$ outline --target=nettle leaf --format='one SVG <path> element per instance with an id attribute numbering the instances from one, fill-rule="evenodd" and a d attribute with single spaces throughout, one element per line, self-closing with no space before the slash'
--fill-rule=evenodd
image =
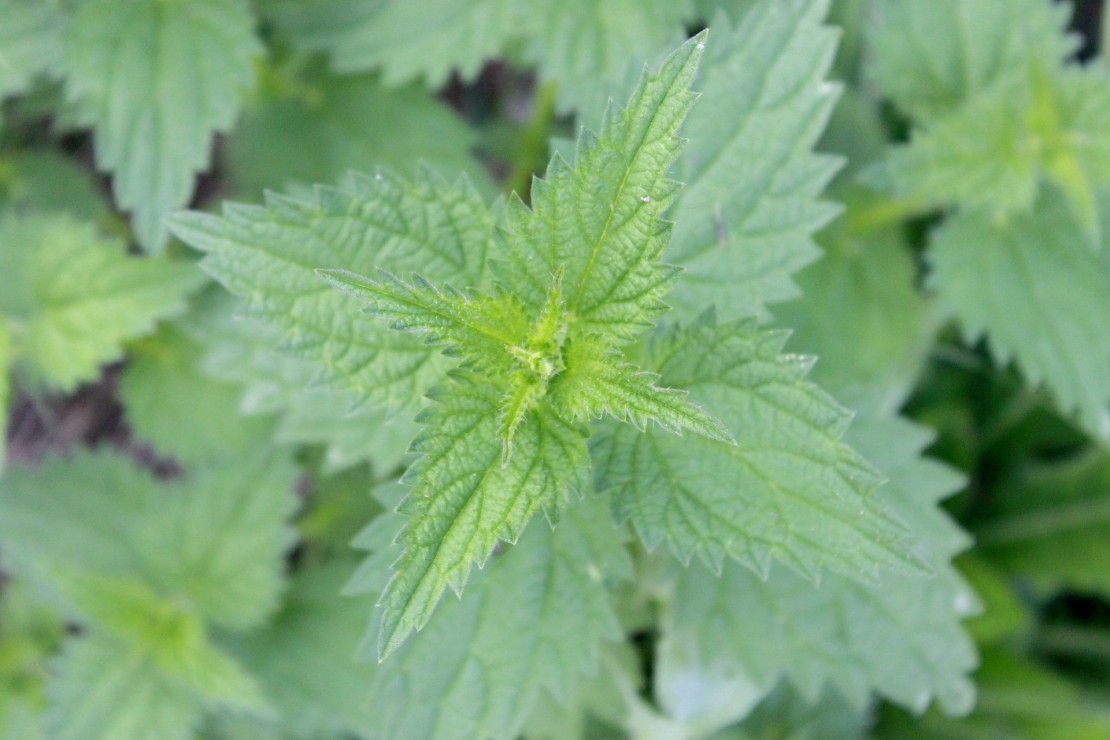
<path id="1" fill-rule="evenodd" d="M 200 367 L 207 376 L 236 386 L 239 401 L 231 405 L 241 413 L 252 416 L 279 416 L 273 438 L 280 444 L 325 446 L 323 468 L 325 473 L 337 472 L 369 459 L 382 474 L 401 466 L 418 427 L 411 419 L 385 408 L 356 407 L 356 398 L 347 391 L 312 383 L 318 372 L 309 360 L 274 351 L 283 338 L 279 327 L 241 315 L 241 300 L 221 290 L 204 296 L 197 309 L 180 322 L 181 329 L 205 349 Z"/>
<path id="2" fill-rule="evenodd" d="M 426 162 L 444 173 L 466 172 L 481 191 L 493 191 L 487 174 L 471 153 L 477 142 L 477 132 L 423 88 L 412 86 L 388 90 L 375 75 L 335 76 L 313 68 L 293 80 L 283 79 L 281 68 L 269 71 L 275 79 L 246 106 L 240 121 L 227 140 L 229 176 L 238 197 L 258 197 L 266 190 L 293 183 L 336 183 L 350 170 L 365 172 L 381 167 L 411 178 L 419 175 L 418 162 Z"/>
<path id="3" fill-rule="evenodd" d="M 241 92 L 253 83 L 252 59 L 262 51 L 253 33 L 254 20 L 243 0 L 81 0 L 66 32 L 62 66 L 67 82 L 67 95 L 74 105 L 77 123 L 94 128 L 97 166 L 113 174 L 113 192 L 121 209 L 131 212 L 137 240 L 149 251 L 162 250 L 168 237 L 162 218 L 187 203 L 192 193 L 195 174 L 209 164 L 212 134 L 231 128 L 239 109 Z"/>
<path id="4" fill-rule="evenodd" d="M 1087 232 L 1076 220 L 1064 197 L 1056 190 L 1047 190 L 1033 212 L 1001 220 L 966 212 L 949 219 L 934 235 L 928 256 L 933 270 L 930 280 L 943 304 L 961 323 L 968 338 L 973 341 L 986 334 L 995 357 L 1003 364 L 1015 360 L 1031 383 L 1044 383 L 1067 412 L 1077 411 L 1086 428 L 1106 439 L 1110 434 L 1110 345 L 1101 319 L 1110 312 L 1110 250 L 1091 251 Z"/>
<path id="5" fill-rule="evenodd" d="M 0 484 L 0 535 L 6 562 L 56 591 L 67 589 L 57 581 L 59 569 L 91 574 L 113 574 L 135 578 L 157 593 L 224 627 L 241 630 L 259 623 L 274 609 L 282 585 L 283 557 L 293 535 L 285 523 L 296 504 L 291 490 L 296 471 L 290 463 L 266 451 L 238 456 L 234 463 L 196 469 L 186 483 L 161 483 L 125 459 L 106 453 L 81 453 L 68 460 L 51 459 L 36 471 L 11 470 Z"/>
<path id="6" fill-rule="evenodd" d="M 916 132 L 910 145 L 894 149 L 886 166 L 897 192 L 941 204 L 955 204 L 1001 216 L 1031 210 L 1046 180 L 1064 192 L 1075 214 L 1096 243 L 1100 237 L 1096 187 L 1110 178 L 1110 136 L 1104 124 L 1110 114 L 1110 84 L 1101 70 L 1072 68 L 1051 73 L 1034 67 L 1028 85 L 1013 85 L 980 96 L 923 132 Z"/>
<path id="7" fill-rule="evenodd" d="M 678 163 L 677 176 L 687 184 L 672 212 L 676 227 L 667 259 L 686 268 L 669 299 L 685 320 L 694 320 L 708 304 L 715 304 L 724 317 L 764 314 L 767 305 L 796 297 L 799 293 L 790 276 L 819 255 L 811 235 L 837 213 L 837 206 L 818 200 L 841 160 L 811 151 L 825 127 L 839 91 L 825 79 L 836 49 L 837 31 L 822 24 L 830 4 L 825 0 L 765 0 L 755 5 L 735 27 L 722 14 L 713 21 L 714 32 L 726 37 L 710 48 L 699 83 L 704 94 L 683 133 L 691 139 Z"/>
<path id="8" fill-rule="evenodd" d="M 650 549 L 665 541 L 684 563 L 696 555 L 718 572 L 726 556 L 734 558 L 765 578 L 773 558 L 814 580 L 823 569 L 872 580 L 881 569 L 918 570 L 923 567 L 907 539 L 907 529 L 872 492 L 883 478 L 841 439 L 852 415 L 806 379 L 810 359 L 780 353 L 786 334 L 758 330 L 752 322 L 717 323 L 711 315 L 686 330 L 672 330 L 652 347 L 652 363 L 667 384 L 689 390 L 693 398 L 716 412 L 736 437 L 735 446 L 696 436 L 677 439 L 610 425 L 592 441 L 596 488 L 610 492 L 617 520 L 630 520 Z"/>
<path id="9" fill-rule="evenodd" d="M 381 69 L 386 85 L 396 85 L 422 77 L 431 89 L 440 86 L 456 68 L 465 80 L 475 78 L 484 61 L 499 55 L 508 38 L 516 34 L 518 17 L 516 11 L 519 0 L 414 0 L 367 3 L 362 0 L 278 0 L 265 10 L 299 47 L 314 51 L 326 51 L 334 68 L 341 72 L 357 72 Z"/>
<path id="10" fill-rule="evenodd" d="M 673 200 L 679 186 L 664 176 L 683 143 L 675 136 L 696 97 L 689 91 L 704 45 L 704 32 L 672 54 L 655 74 L 645 75 L 623 110 L 611 106 L 603 119 L 600 133 L 582 132 L 573 168 L 558 153 L 553 157 L 544 179 L 533 182 L 530 209 L 518 198 L 511 199 L 495 268 L 501 280 L 532 308 L 544 306 L 553 275 L 561 273 L 565 311 L 573 312 L 582 327 L 612 341 L 624 341 L 640 333 L 667 308 L 660 300 L 676 278 L 675 268 L 658 263 L 672 227 L 660 217 Z"/>
<path id="11" fill-rule="evenodd" d="M 625 81 L 635 64 L 651 61 L 657 52 L 680 40 L 686 23 L 694 15 L 691 0 L 611 0 L 607 2 L 592 0 L 541 0 L 537 2 L 517 1 L 516 10 L 526 31 L 523 54 L 525 59 L 536 64 L 541 79 L 555 81 L 560 108 L 590 110 L 599 109 L 614 85 Z"/>
<path id="12" fill-rule="evenodd" d="M 210 378 L 202 373 L 200 364 L 203 348 L 175 325 L 166 325 L 156 334 L 132 345 L 129 360 L 120 377 L 119 392 L 130 427 L 138 437 L 151 443 L 158 452 L 168 454 L 187 464 L 225 456 L 238 455 L 270 436 L 273 420 L 265 417 L 244 418 L 238 414 L 239 387 Z"/>
<path id="13" fill-rule="evenodd" d="M 463 600 L 449 600 L 434 614 L 426 628 L 401 647 L 389 663 L 379 667 L 371 685 L 370 701 L 375 707 L 371 736 L 435 738 L 508 737 L 517 735 L 543 690 L 564 700 L 582 677 L 595 673 L 603 641 L 619 639 L 620 632 L 605 585 L 608 579 L 629 577 L 631 569 L 628 556 L 605 510 L 604 499 L 590 498 L 572 505 L 556 530 L 535 521 L 516 546 L 494 557 Z M 380 551 L 350 586 L 358 590 L 377 590 L 389 559 L 388 535 L 396 526 L 390 515 L 375 521 L 357 543 Z"/>
<path id="14" fill-rule="evenodd" d="M 382 267 L 400 275 L 417 270 L 428 279 L 443 280 L 465 287 L 481 283 L 493 230 L 492 218 L 484 203 L 464 178 L 452 186 L 427 171 L 412 185 L 388 174 L 355 177 L 348 191 L 320 187 L 311 203 L 270 194 L 266 207 L 227 204 L 222 216 L 182 212 L 169 221 L 176 236 L 208 254 L 201 265 L 233 292 L 247 298 L 247 312 L 282 330 L 287 351 L 311 361 L 325 382 L 350 394 L 352 401 L 385 405 L 415 404 L 449 367 L 436 350 L 418 340 L 357 317 L 358 300 L 331 288 L 314 272 L 317 267 L 337 266 L 366 275 Z"/>
<path id="15" fill-rule="evenodd" d="M 60 0 L 8 0 L 0 6 L 0 99 L 26 92 L 37 78 L 44 76 L 55 76 L 58 71 L 58 61 L 62 51 L 62 33 L 66 20 Z"/>
<path id="16" fill-rule="evenodd" d="M 94 379 L 101 364 L 119 358 L 123 342 L 151 331 L 156 320 L 183 312 L 187 294 L 203 283 L 203 275 L 188 263 L 128 257 L 123 243 L 99 236 L 91 225 L 62 216 L 40 215 L 22 217 L 9 212 L 0 216 L 0 314 L 8 323 L 17 370 L 35 384 L 62 391 L 72 390 L 78 383 Z"/>
<path id="17" fill-rule="evenodd" d="M 1110 540 L 1106 537 L 1110 524 L 1110 456 L 1104 450 L 1093 449 L 1078 457 L 1058 463 L 1033 466 L 1010 484 L 1007 495 L 995 498 L 975 532 L 977 544 L 986 558 L 1048 592 L 1064 588 L 1110 593 Z"/>
<path id="18" fill-rule="evenodd" d="M 1027 74 L 1033 62 L 1052 68 L 1077 49 L 1076 39 L 1064 34 L 1072 10 L 1071 3 L 1042 0 L 1014 0 L 1003 4 L 988 0 L 937 0 L 925 3 L 914 0 L 883 0 L 877 3 L 877 24 L 871 35 L 875 54 L 873 76 L 883 93 L 913 117 L 927 122 L 952 112 L 984 91 L 1000 88 Z"/>
<path id="19" fill-rule="evenodd" d="M 657 684 L 666 693 L 658 698 L 662 706 L 681 707 L 690 704 L 679 692 L 699 676 L 726 678 L 747 697 L 753 692 L 767 692 L 784 676 L 812 703 L 830 683 L 856 707 L 863 710 L 872 692 L 921 713 L 934 697 L 948 713 L 965 714 L 974 704 L 975 690 L 967 675 L 977 664 L 974 645 L 959 623 L 977 608 L 975 596 L 948 562 L 969 541 L 935 504 L 959 486 L 962 479 L 948 468 L 918 457 L 931 435 L 903 420 L 879 416 L 857 421 L 850 434 L 851 441 L 878 463 L 891 479 L 881 492 L 884 502 L 915 531 L 914 552 L 935 574 L 882 573 L 873 585 L 832 573 L 816 585 L 787 570 L 773 569 L 768 579 L 729 563 L 718 578 L 703 568 L 675 568 L 675 591 L 664 607 L 663 634 L 657 666 Z"/>

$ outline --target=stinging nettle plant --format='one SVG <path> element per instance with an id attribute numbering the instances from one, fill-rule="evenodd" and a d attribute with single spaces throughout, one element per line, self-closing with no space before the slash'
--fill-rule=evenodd
<path id="1" fill-rule="evenodd" d="M 386 173 L 357 178 L 349 192 L 319 188 L 315 204 L 272 195 L 264 208 L 232 205 L 220 216 L 184 212 L 170 226 L 182 240 L 208 253 L 202 266 L 248 302 L 249 312 L 280 322 L 289 329 L 288 349 L 318 360 L 329 381 L 356 391 L 365 402 L 411 406 L 426 394 L 430 402 L 417 417 L 423 428 L 411 447 L 419 456 L 408 470 L 394 573 L 382 593 L 377 655 L 383 659 L 428 622 L 446 587 L 461 595 L 474 565 L 484 565 L 501 540 L 514 544 L 538 509 L 554 527 L 577 497 L 608 494 L 618 524 L 629 519 L 650 548 L 666 540 L 684 562 L 696 554 L 717 571 L 729 556 L 765 575 L 773 558 L 816 580 L 824 568 L 867 580 L 883 569 L 929 572 L 909 544 L 906 527 L 870 494 L 882 477 L 841 441 L 849 415 L 804 377 L 811 361 L 778 352 L 786 336 L 759 330 L 751 320 L 719 321 L 710 305 L 688 328 L 667 324 L 666 294 L 683 273 L 663 260 L 673 225 L 663 218 L 682 188 L 666 175 L 682 147 L 679 130 L 697 97 L 691 90 L 708 37 L 702 31 L 644 76 L 625 107 L 610 105 L 598 132 L 582 131 L 573 165 L 556 153 L 543 178 L 534 180 L 530 206 L 514 195 L 504 207 L 486 208 L 464 179 L 452 185 L 427 172 L 413 185 Z M 769 494 L 757 529 L 745 530 L 748 500 L 732 492 L 752 480 Z M 325 281 L 343 294 L 323 295 L 309 280 Z"/>

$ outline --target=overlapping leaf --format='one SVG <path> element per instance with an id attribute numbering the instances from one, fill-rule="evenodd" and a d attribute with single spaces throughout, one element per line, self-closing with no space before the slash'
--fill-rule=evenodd
<path id="1" fill-rule="evenodd" d="M 213 133 L 230 129 L 238 112 L 242 92 L 253 83 L 252 59 L 262 51 L 253 33 L 254 20 L 243 0 L 81 0 L 67 29 L 61 65 L 78 124 L 93 127 L 97 166 L 112 173 L 115 197 L 120 209 L 131 212 L 136 238 L 148 250 L 159 251 L 168 237 L 161 219 L 190 200 L 195 174 L 209 163 Z"/>
<path id="2" fill-rule="evenodd" d="M 618 630 L 606 587 L 607 580 L 629 575 L 628 557 L 604 509 L 603 500 L 589 499 L 574 504 L 554 532 L 544 522 L 535 522 L 508 552 L 495 556 L 463 600 L 444 603 L 423 631 L 413 637 L 374 677 L 369 695 L 376 708 L 372 735 L 450 738 L 513 736 L 518 733 L 542 689 L 564 698 L 582 676 L 594 673 L 602 640 L 616 639 Z M 397 523 L 378 519 L 360 542 L 379 550 L 351 586 L 360 590 L 380 588 L 390 553 L 384 546 Z"/>
<path id="3" fill-rule="evenodd" d="M 123 341 L 149 332 L 157 319 L 177 314 L 185 309 L 185 296 L 202 282 L 203 277 L 191 264 L 127 257 L 123 243 L 100 237 L 92 226 L 63 216 L 41 215 L 22 217 L 9 213 L 0 216 L 0 313 L 8 323 L 17 370 L 33 383 L 60 390 L 72 390 L 78 383 L 94 379 L 101 364 L 119 358 Z"/>
<path id="4" fill-rule="evenodd" d="M 680 687 L 682 672 L 730 678 L 750 691 L 767 691 L 784 675 L 812 702 L 829 683 L 861 708 L 871 691 L 920 712 L 935 698 L 948 713 L 966 713 L 974 703 L 974 689 L 966 674 L 976 666 L 975 650 L 959 623 L 975 609 L 975 597 L 948 562 L 954 553 L 966 546 L 968 540 L 936 506 L 938 499 L 951 493 L 960 481 L 949 469 L 917 458 L 930 436 L 921 429 L 893 418 L 874 418 L 856 424 L 849 438 L 881 465 L 892 481 L 880 491 L 886 503 L 912 528 L 916 536 L 915 553 L 936 572 L 933 576 L 882 573 L 872 586 L 841 575 L 828 575 L 818 586 L 786 570 L 774 568 L 765 582 L 747 570 L 727 564 L 720 579 L 699 566 L 676 570 L 677 586 L 664 614 L 658 686 Z"/>
<path id="5" fill-rule="evenodd" d="M 877 3 L 877 25 L 871 36 L 876 55 L 872 73 L 882 91 L 911 116 L 927 122 L 952 112 L 978 94 L 1005 86 L 1027 74 L 1032 63 L 1053 67 L 1075 50 L 1075 40 L 1064 35 L 1072 4 L 1040 0 L 1014 0 L 1003 5 L 992 0 L 940 0 L 924 3 L 913 0 L 882 0 Z"/>
<path id="6" fill-rule="evenodd" d="M 1067 412 L 1077 411 L 1085 426 L 1099 436 L 1110 436 L 1110 344 L 1102 323 L 1110 307 L 1110 255 L 1090 249 L 1088 232 L 1078 223 L 1062 194 L 1048 190 L 1035 211 L 1001 221 L 970 213 L 953 217 L 935 234 L 930 252 L 933 273 L 931 278 L 945 307 L 960 321 L 969 339 L 987 335 L 995 357 L 1004 364 L 1014 359 L 1032 384 L 1045 383 Z"/>
<path id="7" fill-rule="evenodd" d="M 829 118 L 838 90 L 825 79 L 836 47 L 836 31 L 822 24 L 829 5 L 825 0 L 789 0 L 758 3 L 734 26 L 721 15 L 713 22 L 715 37 L 698 83 L 703 95 L 683 132 L 690 140 L 677 166 L 677 177 L 687 184 L 671 215 L 676 225 L 667 260 L 686 268 L 669 299 L 684 320 L 692 321 L 710 304 L 715 304 L 725 319 L 764 313 L 767 305 L 798 296 L 791 275 L 819 254 L 810 236 L 836 214 L 836 207 L 818 198 L 839 164 L 837 159 L 811 151 Z"/>
<path id="8" fill-rule="evenodd" d="M 859 578 L 875 578 L 883 568 L 915 570 L 920 564 L 907 541 L 907 530 L 873 493 L 882 476 L 841 440 L 851 415 L 804 377 L 811 363 L 805 358 L 780 354 L 785 334 L 758 330 L 749 322 L 718 323 L 708 315 L 690 329 L 674 330 L 654 347 L 654 363 L 666 384 L 689 390 L 694 399 L 714 411 L 736 436 L 736 446 L 692 436 L 675 439 L 652 430 L 645 433 L 611 425 L 593 441 L 592 452 L 596 467 L 596 487 L 611 492 L 615 515 L 630 520 L 650 548 L 665 541 L 684 563 L 696 555 L 717 571 L 728 556 L 765 576 L 774 558 L 786 563 L 805 576 L 816 579 L 823 569 Z"/>
<path id="9" fill-rule="evenodd" d="M 25 92 L 38 77 L 57 73 L 62 47 L 61 42 L 65 19 L 60 0 L 8 0 L 0 5 L 0 100 L 9 96 Z"/>
<path id="10" fill-rule="evenodd" d="M 452 185 L 427 172 L 413 186 L 388 174 L 355 177 L 349 192 L 321 187 L 311 203 L 270 195 L 267 207 L 227 205 L 222 216 L 181 213 L 170 222 L 177 236 L 208 253 L 201 265 L 232 291 L 248 299 L 248 311 L 281 330 L 287 350 L 309 359 L 328 383 L 349 393 L 353 402 L 402 405 L 415 404 L 441 376 L 448 365 L 432 347 L 359 316 L 358 301 L 329 287 L 314 273 L 317 267 L 339 267 L 365 274 L 380 267 L 402 274 L 418 270 L 423 276 L 465 287 L 481 283 L 493 228 L 488 210 L 465 180 Z"/>

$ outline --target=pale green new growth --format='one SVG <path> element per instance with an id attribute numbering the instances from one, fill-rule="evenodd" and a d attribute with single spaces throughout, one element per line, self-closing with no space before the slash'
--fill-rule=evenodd
<path id="1" fill-rule="evenodd" d="M 76 122 L 93 128 L 97 167 L 113 173 L 113 191 L 120 209 L 131 212 L 137 240 L 149 251 L 162 250 L 168 237 L 161 219 L 189 201 L 196 173 L 209 165 L 212 134 L 229 129 L 238 113 L 241 94 L 253 81 L 252 59 L 262 50 L 253 33 L 253 20 L 244 0 L 82 0 L 67 27 L 61 67 L 65 74 L 67 97 L 74 103 Z"/>

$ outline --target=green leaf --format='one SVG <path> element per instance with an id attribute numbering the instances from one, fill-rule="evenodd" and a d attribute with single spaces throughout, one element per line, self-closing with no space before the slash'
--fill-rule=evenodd
<path id="1" fill-rule="evenodd" d="M 605 586 L 606 580 L 630 576 L 628 557 L 599 498 L 575 502 L 554 532 L 543 522 L 534 522 L 515 547 L 494 557 L 463 600 L 449 600 L 435 614 L 427 626 L 378 669 L 370 688 L 370 701 L 376 708 L 372 736 L 456 738 L 516 736 L 543 689 L 564 700 L 579 680 L 596 672 L 600 646 L 621 634 Z M 352 587 L 374 589 L 383 574 L 381 560 L 352 582 Z M 362 538 L 362 545 L 381 546 L 381 535 L 391 532 L 396 524 L 387 522 Z"/>
<path id="2" fill-rule="evenodd" d="M 199 366 L 203 348 L 176 326 L 166 325 L 155 335 L 135 343 L 131 348 L 130 359 L 119 380 L 119 391 L 129 425 L 138 437 L 152 444 L 157 452 L 172 455 L 185 464 L 238 455 L 265 441 L 272 434 L 273 420 L 268 417 L 243 418 L 238 412 L 239 387 L 212 379 L 202 373 Z"/>
<path id="3" fill-rule="evenodd" d="M 59 0 L 5 0 L 0 6 L 0 99 L 26 92 L 39 76 L 55 76 L 59 70 L 57 61 L 62 51 L 61 37 L 65 22 L 65 17 Z"/>
<path id="4" fill-rule="evenodd" d="M 517 1 L 516 8 L 525 37 L 523 56 L 525 60 L 536 63 L 541 80 L 551 80 L 557 85 L 559 106 L 563 109 L 597 110 L 601 108 L 610 92 L 637 71 L 635 67 L 654 60 L 657 53 L 678 43 L 682 39 L 685 23 L 693 17 L 691 0 L 612 0 L 605 2 L 590 0 L 541 0 L 537 2 Z"/>
<path id="5" fill-rule="evenodd" d="M 1096 244 L 1100 238 L 1096 188 L 1110 178 L 1110 137 L 1104 124 L 1110 114 L 1110 80 L 1098 69 L 1071 69 L 1053 74 L 1034 67 L 1027 86 L 1011 86 L 980 96 L 923 132 L 917 132 L 909 146 L 894 149 L 887 164 L 895 188 L 900 194 L 942 204 L 955 204 L 1001 216 L 1031 210 L 1046 180 L 1064 192 L 1074 213 Z"/>
<path id="6" fill-rule="evenodd" d="M 996 496 L 975 529 L 976 539 L 983 555 L 1006 570 L 1034 583 L 1046 593 L 1066 589 L 1110 593 L 1110 543 L 1106 535 L 1110 525 L 1110 456 L 1103 450 L 1094 449 L 1076 458 L 1055 464 L 1034 466 L 1008 485 L 1005 496 Z"/>
<path id="7" fill-rule="evenodd" d="M 837 98 L 838 88 L 825 80 L 836 48 L 837 31 L 822 24 L 829 4 L 826 0 L 762 0 L 734 28 L 723 15 L 713 21 L 714 37 L 698 83 L 703 95 L 683 132 L 691 140 L 679 161 L 676 177 L 687 184 L 671 214 L 676 226 L 667 259 L 686 269 L 668 299 L 686 320 L 692 320 L 713 303 L 726 318 L 764 314 L 766 305 L 798 296 L 790 275 L 819 255 L 810 236 L 837 213 L 836 207 L 817 199 L 839 165 L 839 159 L 812 153 Z"/>
<path id="8" fill-rule="evenodd" d="M 292 490 L 296 469 L 281 458 L 265 450 L 239 456 L 233 463 L 195 469 L 187 482 L 161 483 L 126 460 L 107 453 L 80 453 L 66 461 L 51 459 L 36 471 L 14 470 L 0 482 L 0 537 L 7 561 L 17 571 L 59 590 L 58 569 L 136 577 L 158 594 L 173 599 L 225 628 L 244 629 L 259 623 L 275 608 L 282 585 L 283 557 L 293 537 L 285 523 L 296 503 Z"/>
<path id="9" fill-rule="evenodd" d="M 228 172 L 237 197 L 258 198 L 265 189 L 276 189 L 293 182 L 310 183 L 336 183 L 349 171 L 371 172 L 380 167 L 411 178 L 418 175 L 418 162 L 426 162 L 443 173 L 466 172 L 482 192 L 493 190 L 486 171 L 470 153 L 478 141 L 476 132 L 421 87 L 409 87 L 389 90 L 373 75 L 333 76 L 311 69 L 301 77 L 286 80 L 279 69 L 269 71 L 274 79 L 260 91 L 258 99 L 250 102 L 227 142 Z"/>
<path id="10" fill-rule="evenodd" d="M 1076 49 L 1076 40 L 1064 34 L 1072 9 L 1071 4 L 1046 0 L 1013 0 L 1003 5 L 992 0 L 937 0 L 925 3 L 914 0 L 881 0 L 877 5 L 877 25 L 871 37 L 875 53 L 873 77 L 883 93 L 913 117 L 926 121 L 939 118 L 986 91 L 1001 88 L 1026 74 L 1033 63 L 1054 67 Z"/>
<path id="11" fill-rule="evenodd" d="M 244 414 L 254 416 L 275 414 L 280 416 L 274 438 L 279 444 L 324 446 L 324 471 L 328 473 L 343 470 L 365 460 L 371 460 L 380 473 L 387 473 L 401 466 L 418 426 L 409 419 L 387 409 L 353 408 L 357 402 L 352 395 L 337 389 L 312 384 L 317 372 L 309 361 L 274 351 L 282 339 L 279 328 L 240 315 L 240 301 L 224 291 L 204 295 L 197 310 L 180 323 L 183 330 L 204 348 L 203 372 L 219 380 L 233 383 L 241 389 L 237 409 Z"/>
<path id="12" fill-rule="evenodd" d="M 340 589 L 351 572 L 352 561 L 347 557 L 318 566 L 306 567 L 297 574 L 281 609 L 264 629 L 255 630 L 234 645 L 234 651 L 257 678 L 279 711 L 271 730 L 302 738 L 319 738 L 342 734 L 360 734 L 372 726 L 373 718 L 382 708 L 371 702 L 366 692 L 378 669 L 377 665 L 356 661 L 353 651 L 366 629 L 367 600 L 340 596 Z"/>
<path id="13" fill-rule="evenodd" d="M 77 122 L 94 129 L 97 167 L 113 173 L 113 191 L 120 208 L 131 212 L 136 235 L 143 248 L 156 252 L 165 246 L 167 235 L 162 218 L 189 202 L 196 173 L 208 166 L 213 133 L 229 130 L 238 113 L 241 92 L 253 83 L 252 59 L 262 51 L 253 34 L 253 20 L 243 0 L 81 0 L 66 34 L 62 64 L 67 82 L 67 94 L 75 107 Z"/>
<path id="14" fill-rule="evenodd" d="M 0 206 L 7 210 L 42 211 L 67 214 L 77 219 L 103 224 L 108 223 L 111 217 L 108 201 L 98 192 L 91 176 L 72 159 L 53 149 L 26 147 L 3 153 L 0 157 Z"/>
<path id="15" fill-rule="evenodd" d="M 424 627 L 447 585 L 460 594 L 469 577 L 473 562 L 483 565 L 499 541 L 515 542 L 536 510 L 542 506 L 548 518 L 555 522 L 566 507 L 568 492 L 578 492 L 585 486 L 587 429 L 582 424 L 572 425 L 541 406 L 528 414 L 513 436 L 513 455 L 504 463 L 498 429 L 501 399 L 494 387 L 478 378 L 461 372 L 434 394 L 434 404 L 421 417 L 427 426 L 413 446 L 422 455 L 406 474 L 413 487 L 400 510 L 409 517 L 396 540 L 405 548 L 394 565 L 395 573 L 380 599 L 383 607 L 379 654 L 383 658 L 398 647 L 411 632 Z"/>
<path id="16" fill-rule="evenodd" d="M 674 568 L 674 593 L 664 604 L 663 635 L 657 667 L 657 687 L 679 687 L 700 675 L 728 677 L 746 692 L 769 689 L 785 676 L 809 701 L 815 701 L 830 683 L 857 708 L 865 707 L 871 691 L 920 713 L 934 697 L 948 713 L 965 714 L 974 703 L 974 689 L 966 674 L 976 666 L 975 648 L 959 623 L 976 608 L 975 597 L 948 562 L 954 553 L 967 546 L 967 538 L 937 507 L 937 501 L 952 492 L 961 480 L 950 469 L 917 457 L 930 440 L 929 434 L 903 420 L 877 417 L 858 421 L 852 428 L 851 441 L 880 464 L 891 480 L 882 491 L 884 500 L 916 533 L 915 552 L 936 575 L 882 573 L 875 584 L 866 585 L 851 577 L 829 574 L 818 586 L 785 569 L 773 568 L 766 580 L 728 563 L 719 578 L 702 568 Z M 660 696 L 663 707 L 679 698 Z"/>
<path id="17" fill-rule="evenodd" d="M 348 393 L 353 402 L 400 405 L 415 404 L 441 376 L 448 365 L 432 348 L 358 315 L 359 301 L 330 288 L 314 273 L 317 268 L 339 267 L 365 275 L 381 268 L 399 274 L 415 272 L 465 288 L 481 283 L 493 227 L 488 209 L 464 179 L 452 186 L 430 173 L 423 173 L 414 186 L 386 174 L 356 177 L 349 192 L 320 187 L 312 203 L 271 195 L 267 207 L 226 205 L 223 217 L 197 213 L 179 213 L 169 222 L 176 235 L 191 245 L 208 253 L 201 265 L 233 292 L 247 298 L 249 313 L 280 329 L 289 351 L 310 361 L 326 382 Z"/>
<path id="18" fill-rule="evenodd" d="M 9 213 L 0 216 L 0 314 L 8 318 L 18 369 L 33 383 L 65 391 L 95 377 L 101 364 L 119 358 L 123 341 L 150 332 L 156 319 L 174 316 L 185 309 L 185 296 L 202 282 L 203 277 L 191 264 L 128 257 L 122 243 L 100 237 L 91 226 L 62 216 L 39 215 L 22 217 Z"/>
<path id="19" fill-rule="evenodd" d="M 159 671 L 149 653 L 131 648 L 120 638 L 99 634 L 71 642 L 56 667 L 58 677 L 51 688 L 53 709 L 48 718 L 50 737 L 60 740 L 86 740 L 90 738 L 110 738 L 121 740 L 141 740 L 152 737 L 184 740 L 191 737 L 201 718 L 201 705 L 190 691 Z"/>
<path id="20" fill-rule="evenodd" d="M 795 350 L 820 358 L 814 368 L 811 379 L 851 407 L 866 406 L 892 410 L 901 407 L 917 379 L 937 321 L 931 306 L 915 287 L 917 268 L 900 223 L 883 222 L 884 214 L 897 211 L 901 204 L 867 191 L 851 190 L 839 193 L 846 203 L 845 215 L 822 233 L 819 240 L 825 252 L 821 259 L 801 272 L 797 280 L 805 298 L 776 307 L 778 323 L 793 330 L 790 344 Z"/>
<path id="21" fill-rule="evenodd" d="M 440 87 L 456 67 L 463 79 L 474 79 L 484 61 L 499 56 L 506 41 L 517 30 L 516 0 L 408 0 L 404 2 L 367 3 L 360 0 L 276 0 L 266 11 L 300 48 L 328 53 L 332 65 L 338 72 L 360 72 L 382 68 L 384 83 L 392 86 L 422 77 L 430 88 Z"/>
<path id="22" fill-rule="evenodd" d="M 1086 231 L 1076 222 L 1064 197 L 1052 190 L 1046 191 L 1035 211 L 1001 221 L 970 213 L 961 214 L 947 221 L 935 234 L 930 249 L 931 281 L 945 307 L 960 321 L 968 338 L 973 341 L 985 334 L 999 363 L 1017 362 L 1031 384 L 1045 383 L 1066 412 L 1078 411 L 1083 425 L 1102 438 L 1110 437 L 1110 344 L 1101 319 L 1110 312 L 1110 256 L 1105 249 L 1098 255 L 1089 248 Z"/>
<path id="23" fill-rule="evenodd" d="M 842 440 L 851 415 L 804 377 L 811 363 L 807 358 L 780 354 L 784 333 L 759 331 L 749 321 L 719 324 L 708 315 L 687 330 L 672 330 L 653 347 L 653 363 L 667 385 L 689 390 L 693 399 L 716 413 L 736 437 L 735 446 L 696 437 L 666 438 L 651 430 L 642 434 L 626 427 L 608 426 L 592 443 L 597 489 L 610 491 L 618 520 L 630 519 L 649 549 L 665 540 L 684 563 L 696 554 L 717 571 L 727 555 L 765 576 L 773 558 L 782 561 L 813 580 L 825 569 L 870 580 L 882 569 L 915 570 L 922 566 L 906 540 L 907 530 L 873 493 L 882 477 Z"/>
<path id="24" fill-rule="evenodd" d="M 670 234 L 670 225 L 660 215 L 673 200 L 679 186 L 664 175 L 682 145 L 676 134 L 695 98 L 689 89 L 705 44 L 705 34 L 699 34 L 667 58 L 657 73 L 646 74 L 624 109 L 609 108 L 598 134 L 583 132 L 573 168 L 558 154 L 552 159 L 544 179 L 533 182 L 531 210 L 518 199 L 510 201 L 497 267 L 499 276 L 523 300 L 535 309 L 544 304 L 553 274 L 561 273 L 565 306 L 587 330 L 614 341 L 626 340 L 639 333 L 666 309 L 661 299 L 674 281 L 675 269 L 658 262 Z"/>

